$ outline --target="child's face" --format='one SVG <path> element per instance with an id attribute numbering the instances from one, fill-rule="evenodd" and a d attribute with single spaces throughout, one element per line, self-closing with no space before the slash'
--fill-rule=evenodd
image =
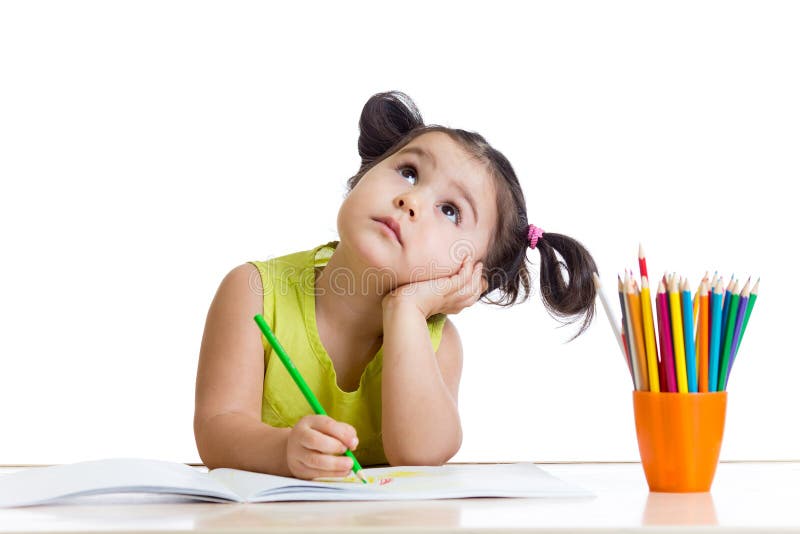
<path id="1" fill-rule="evenodd" d="M 344 201 L 339 212 L 337 223 L 340 239 L 368 265 L 378 268 L 391 269 L 399 284 L 450 275 L 457 272 L 463 257 L 468 253 L 477 262 L 486 256 L 497 216 L 494 181 L 485 165 L 465 151 L 457 142 L 443 132 L 430 132 L 419 136 L 393 155 L 385 159 L 366 173 Z M 391 217 L 399 224 L 401 233 L 399 243 L 376 218 Z M 432 157 L 414 151 L 420 149 Z M 472 196 L 472 207 L 467 199 Z M 463 187 L 465 194 L 458 187 Z"/>

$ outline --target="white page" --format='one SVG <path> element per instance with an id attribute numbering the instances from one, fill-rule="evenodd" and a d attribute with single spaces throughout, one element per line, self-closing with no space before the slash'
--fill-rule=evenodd
<path id="1" fill-rule="evenodd" d="M 0 476 L 0 506 L 18 506 L 40 504 L 63 497 L 104 493 L 129 492 L 168 493 L 202 497 L 208 500 L 241 500 L 237 495 L 204 473 L 183 464 L 158 460 L 127 458 L 118 458 L 26 469 L 18 472 Z"/>
<path id="2" fill-rule="evenodd" d="M 400 500 L 483 497 L 593 497 L 591 492 L 553 476 L 531 463 L 504 464 L 420 466 L 369 468 L 362 470 L 370 483 L 366 484 L 352 476 L 341 479 L 319 479 L 308 481 L 229 469 L 216 469 L 208 474 L 228 486 L 251 502 L 298 500 Z"/>

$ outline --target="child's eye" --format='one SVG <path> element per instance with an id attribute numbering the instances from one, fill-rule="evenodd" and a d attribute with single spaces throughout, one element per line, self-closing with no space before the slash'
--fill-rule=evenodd
<path id="1" fill-rule="evenodd" d="M 458 225 L 460 224 L 461 220 L 461 214 L 460 209 L 455 206 L 448 203 L 447 203 L 442 206 L 442 207 L 452 209 L 454 213 L 452 214 L 456 217 L 455 218 L 454 222 Z"/>
<path id="2" fill-rule="evenodd" d="M 417 170 L 413 165 L 403 164 L 398 167 L 397 169 L 401 176 L 404 178 L 414 177 L 415 183 L 418 181 Z M 461 216 L 461 210 L 455 205 L 450 203 L 446 203 L 441 206 L 453 212 L 444 214 L 449 217 L 451 216 L 455 217 L 453 221 L 456 225 L 460 225 L 462 217 Z M 404 172 L 409 171 L 411 172 Z"/>
<path id="3" fill-rule="evenodd" d="M 408 178 L 409 176 L 402 171 L 410 170 L 412 175 L 416 178 L 417 174 L 416 170 L 413 166 L 409 165 L 403 165 L 397 168 L 400 173 L 404 178 Z"/>

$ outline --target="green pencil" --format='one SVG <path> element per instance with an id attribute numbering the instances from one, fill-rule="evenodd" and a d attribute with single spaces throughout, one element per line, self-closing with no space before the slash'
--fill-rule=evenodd
<path id="1" fill-rule="evenodd" d="M 254 319 L 259 327 L 276 352 L 289 373 L 316 414 L 321 415 L 327 415 L 324 409 L 292 362 L 264 319 L 260 314 L 255 314 Z M 353 462 L 353 472 L 365 485 L 367 481 L 362 472 L 359 472 L 363 469 L 351 451 L 348 448 L 344 453 L 351 458 Z"/>
<path id="2" fill-rule="evenodd" d="M 728 316 L 726 320 L 726 329 L 723 342 L 719 372 L 717 391 L 725 391 L 726 386 L 732 346 L 732 341 L 736 315 L 740 298 L 738 280 L 734 287 L 731 297 L 730 304 L 728 308 Z"/>

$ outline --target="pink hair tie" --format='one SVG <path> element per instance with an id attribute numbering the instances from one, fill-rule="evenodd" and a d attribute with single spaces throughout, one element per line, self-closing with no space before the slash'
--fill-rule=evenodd
<path id="1" fill-rule="evenodd" d="M 542 236 L 544 232 L 542 229 L 532 224 L 529 225 L 528 239 L 530 243 L 530 248 L 534 250 L 538 241 Z"/>

